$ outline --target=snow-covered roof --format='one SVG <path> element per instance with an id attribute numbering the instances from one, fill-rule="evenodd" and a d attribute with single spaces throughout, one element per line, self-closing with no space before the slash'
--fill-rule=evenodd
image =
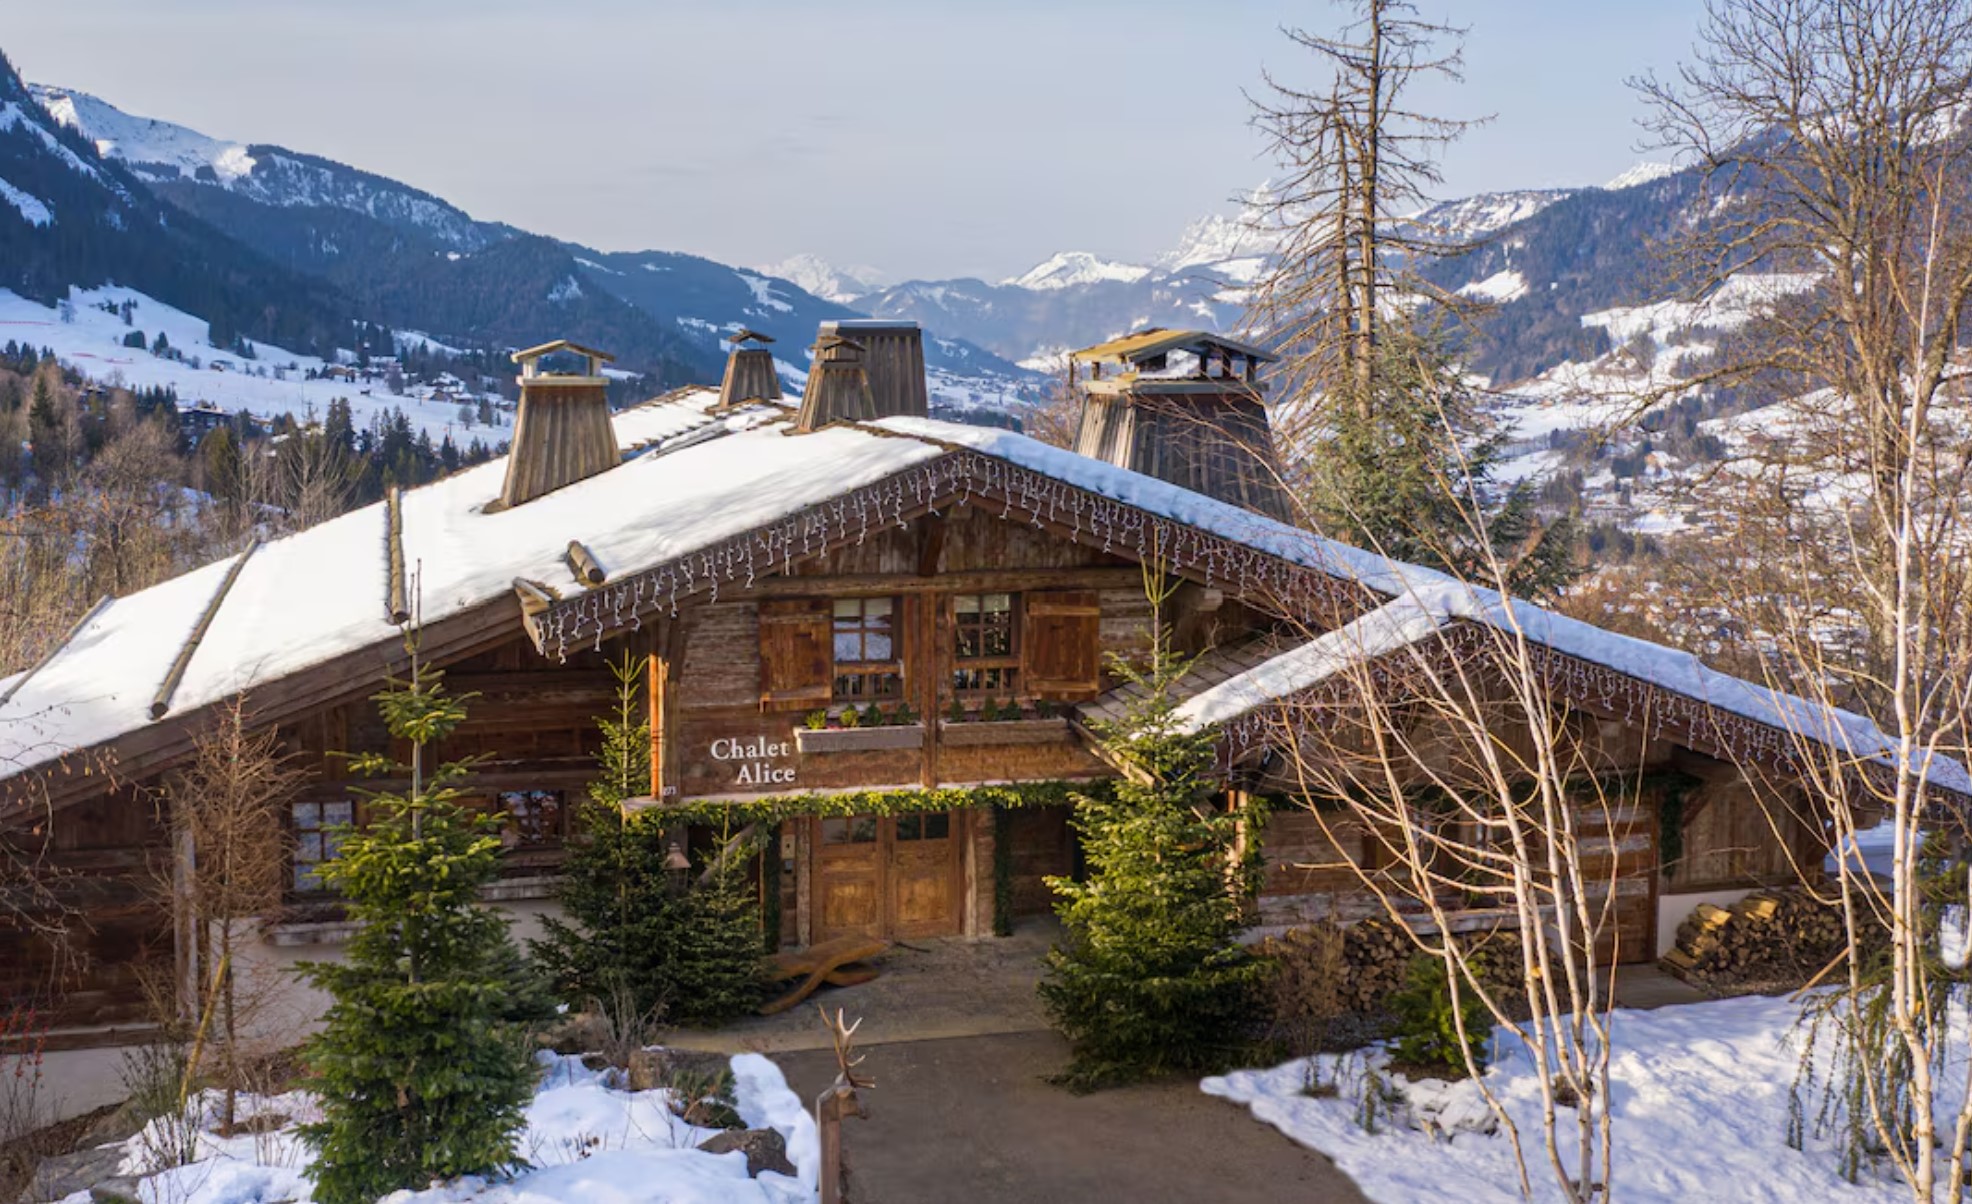
<path id="1" fill-rule="evenodd" d="M 1806 731 L 1864 758 L 1887 756 L 1892 744 L 1866 719 L 1782 695 L 1707 668 L 1687 653 L 1608 632 L 1437 573 L 1355 549 L 1202 495 L 1006 431 L 913 416 L 787 436 L 788 406 L 766 403 L 715 414 L 716 390 L 699 388 L 618 413 L 612 419 L 626 460 L 618 467 L 510 509 L 488 513 L 506 467 L 499 459 L 402 495 L 402 561 L 415 578 L 426 625 L 509 597 L 516 577 L 540 583 L 563 600 L 557 610 L 624 600 L 623 581 L 720 546 L 863 489 L 968 453 L 1262 554 L 1404 602 L 1254 669 L 1250 680 L 1195 699 L 1201 716 L 1325 672 L 1350 640 L 1366 646 L 1399 637 L 1420 623 L 1462 619 L 1521 630 L 1529 640 L 1785 731 Z M 365 650 L 394 651 L 401 634 L 388 618 L 388 515 L 380 503 L 257 547 L 219 597 L 235 558 L 208 565 L 101 607 L 24 680 L 7 679 L 14 693 L 0 707 L 0 780 L 69 753 L 114 742 L 151 724 L 150 703 L 206 611 L 213 614 L 170 699 L 171 717 Z M 609 576 L 609 584 L 589 588 L 562 558 L 571 538 L 581 540 Z M 1964 769 L 1952 764 L 1932 770 L 1937 784 L 1972 794 Z"/>

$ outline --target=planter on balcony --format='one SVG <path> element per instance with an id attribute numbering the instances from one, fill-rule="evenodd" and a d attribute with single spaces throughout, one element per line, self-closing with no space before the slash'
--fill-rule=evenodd
<path id="1" fill-rule="evenodd" d="M 1041 744 L 1060 742 L 1068 738 L 1068 722 L 1066 717 L 1001 721 L 972 721 L 957 723 L 940 720 L 940 742 L 953 746 Z"/>
<path id="2" fill-rule="evenodd" d="M 923 742 L 924 729 L 922 724 L 861 728 L 795 729 L 794 734 L 797 750 L 802 754 L 854 751 L 869 751 L 920 748 Z"/>

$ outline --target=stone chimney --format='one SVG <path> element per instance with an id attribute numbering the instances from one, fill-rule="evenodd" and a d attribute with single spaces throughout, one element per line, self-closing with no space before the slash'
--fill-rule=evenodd
<path id="1" fill-rule="evenodd" d="M 848 338 L 861 345 L 863 362 L 875 408 L 874 417 L 928 416 L 928 400 L 922 331 L 916 322 L 878 319 L 854 319 L 825 322 L 820 325 L 820 335 Z"/>
<path id="2" fill-rule="evenodd" d="M 836 421 L 867 421 L 878 416 L 863 359 L 863 348 L 859 342 L 830 333 L 826 324 L 812 349 L 814 353 L 795 427 L 798 433 L 810 433 Z"/>
<path id="3" fill-rule="evenodd" d="M 773 355 L 768 347 L 774 340 L 769 336 L 743 327 L 727 339 L 732 348 L 721 383 L 718 408 L 723 410 L 753 401 L 775 401 L 783 396 Z"/>
<path id="4" fill-rule="evenodd" d="M 521 395 L 502 492 L 496 504 L 500 508 L 521 505 L 551 491 L 609 469 L 621 461 L 608 406 L 602 365 L 614 359 L 606 353 L 560 340 L 514 353 L 513 360 L 521 366 Z M 582 362 L 581 371 L 546 371 L 542 362 L 550 356 L 561 356 Z"/>
<path id="5" fill-rule="evenodd" d="M 1088 366 L 1090 379 L 1079 383 L 1082 409 L 1075 451 L 1284 521 L 1292 521 L 1292 505 L 1282 480 L 1257 368 L 1276 357 L 1260 349 L 1209 332 L 1151 329 L 1071 353 L 1070 382 L 1075 386 L 1077 369 Z M 1105 379 L 1106 365 L 1119 370 Z"/>

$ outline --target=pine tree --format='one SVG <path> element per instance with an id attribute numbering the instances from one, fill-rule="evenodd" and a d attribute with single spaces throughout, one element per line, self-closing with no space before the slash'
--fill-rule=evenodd
<path id="1" fill-rule="evenodd" d="M 664 1009 L 670 1002 L 664 968 L 674 912 L 663 871 L 665 849 L 661 827 L 632 823 L 623 808 L 625 800 L 648 791 L 651 770 L 649 724 L 636 687 L 644 665 L 628 658 L 612 667 L 618 680 L 617 706 L 598 722 L 603 734 L 599 775 L 589 786 L 589 797 L 579 816 L 582 835 L 565 858 L 559 898 L 568 921 L 544 917 L 545 938 L 532 948 L 558 990 L 574 1005 L 596 1000 L 612 1002 L 623 992 L 639 1016 Z"/>
<path id="2" fill-rule="evenodd" d="M 1215 733 L 1185 731 L 1177 721 L 1170 688 L 1187 666 L 1159 650 L 1148 674 L 1126 673 L 1149 688 L 1125 717 L 1097 733 L 1107 752 L 1140 771 L 1119 781 L 1112 797 L 1078 796 L 1072 821 L 1090 867 L 1086 881 L 1050 878 L 1067 939 L 1049 952 L 1040 996 L 1052 1023 L 1072 1044 L 1071 1064 L 1060 1080 L 1078 1091 L 1222 1065 L 1241 1048 L 1260 980 L 1261 964 L 1233 941 L 1254 882 L 1252 859 L 1235 857 L 1242 822 L 1258 817 L 1217 808 L 1210 776 Z"/>
<path id="3" fill-rule="evenodd" d="M 351 758 L 359 771 L 408 777 L 406 790 L 368 795 L 368 826 L 344 833 L 337 857 L 320 871 L 358 925 L 345 962 L 308 964 L 303 973 L 333 997 L 323 1029 L 306 1047 L 325 1118 L 301 1130 L 316 1152 L 314 1198 L 322 1204 L 367 1204 L 386 1193 L 464 1174 L 496 1172 L 516 1161 L 514 1142 L 533 1083 L 531 1057 L 519 1028 L 508 1020 L 515 953 L 502 919 L 477 901 L 477 891 L 497 875 L 500 842 L 489 821 L 459 804 L 459 782 L 469 766 L 450 762 L 426 773 L 424 751 L 456 729 L 465 717 L 464 701 L 445 695 L 439 672 L 419 667 L 413 641 L 410 678 L 376 697 L 387 729 L 412 749 L 408 766 L 374 753 Z"/>
<path id="4" fill-rule="evenodd" d="M 760 923 L 758 903 L 735 869 L 718 865 L 706 885 L 677 886 L 664 873 L 670 844 L 660 814 L 626 814 L 623 802 L 647 791 L 650 780 L 650 727 L 637 690 L 644 663 L 627 658 L 613 667 L 618 680 L 617 706 L 602 721 L 601 775 L 592 783 L 582 817 L 584 836 L 565 861 L 560 899 L 567 920 L 543 919 L 547 937 L 532 949 L 569 1002 L 631 1006 L 639 1016 L 657 1013 L 680 1023 L 714 1025 L 746 1013 L 759 1001 Z"/>
<path id="5" fill-rule="evenodd" d="M 1319 528 L 1330 536 L 1404 561 L 1441 569 L 1464 580 L 1503 586 L 1517 596 L 1544 598 L 1555 595 L 1578 575 L 1576 525 L 1566 519 L 1544 524 L 1534 509 L 1535 495 L 1525 484 L 1503 489 L 1493 480 L 1505 441 L 1483 413 L 1477 395 L 1441 335 L 1418 327 L 1385 328 L 1375 351 L 1369 404 L 1330 406 L 1326 435 L 1315 443 L 1308 501 Z"/>

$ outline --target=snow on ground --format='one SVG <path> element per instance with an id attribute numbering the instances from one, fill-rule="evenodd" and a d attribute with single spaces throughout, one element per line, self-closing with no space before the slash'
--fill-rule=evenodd
<path id="1" fill-rule="evenodd" d="M 0 199 L 12 206 L 27 223 L 36 226 L 47 226 L 53 219 L 52 211 L 44 201 L 0 179 Z"/>
<path id="2" fill-rule="evenodd" d="M 1645 161 L 1636 164 L 1600 186 L 1605 190 L 1616 191 L 1651 182 L 1676 173 L 1679 169 L 1673 164 Z"/>
<path id="3" fill-rule="evenodd" d="M 1774 998 L 1751 997 L 1615 1014 L 1612 1062 L 1615 1197 L 1641 1204 L 1689 1204 L 1694 1201 L 1852 1201 L 1863 1204 L 1908 1200 L 1902 1184 L 1877 1177 L 1852 1186 L 1841 1179 L 1837 1153 L 1827 1135 L 1810 1132 L 1804 1153 L 1788 1148 L 1784 1139 L 1797 1057 L 1794 1027 L 1801 1005 Z M 1353 1119 L 1361 1097 L 1360 1079 L 1344 1074 L 1339 1096 L 1319 1099 L 1304 1095 L 1305 1059 L 1271 1069 L 1240 1071 L 1202 1081 L 1205 1093 L 1239 1103 L 1295 1141 L 1330 1156 L 1373 1200 L 1388 1204 L 1446 1200 L 1503 1204 L 1520 1199 L 1508 1138 L 1468 1131 L 1435 1138 L 1394 1124 L 1367 1134 Z M 1520 1129 L 1537 1202 L 1561 1198 L 1540 1151 L 1539 1090 L 1527 1049 L 1496 1031 L 1498 1055 L 1486 1078 Z M 1476 1085 L 1463 1082 L 1444 1091 L 1440 1102 L 1468 1114 L 1480 1098 Z M 1813 1117 L 1819 1097 L 1803 1103 Z"/>
<path id="4" fill-rule="evenodd" d="M 1506 302 L 1527 294 L 1528 286 L 1524 276 L 1517 270 L 1508 269 L 1494 274 L 1482 280 L 1467 284 L 1458 290 L 1462 294 L 1493 302 Z"/>
<path id="5" fill-rule="evenodd" d="M 12 340 L 38 349 L 51 347 L 62 362 L 98 383 L 136 388 L 165 387 L 175 389 L 182 410 L 208 402 L 231 414 L 244 409 L 263 419 L 284 413 L 321 419 L 334 399 L 348 400 L 356 427 L 366 427 L 374 416 L 399 407 L 437 442 L 448 432 L 462 446 L 476 436 L 489 443 L 506 442 L 511 433 L 505 425 L 465 427 L 459 420 L 459 400 L 391 394 L 383 380 L 302 379 L 308 370 L 326 367 L 320 358 L 293 353 L 271 344 L 254 343 L 257 359 L 249 361 L 207 342 L 208 322 L 129 288 L 110 285 L 90 290 L 70 289 L 73 321 L 63 321 L 58 310 L 0 288 L 0 345 Z M 122 343 L 134 331 L 153 341 L 161 331 L 184 359 L 163 358 Z M 117 305 L 127 300 L 136 302 L 132 325 L 98 307 L 106 301 Z M 496 424 L 510 422 L 510 416 L 495 410 Z M 275 379 L 274 369 L 280 368 L 287 379 Z M 266 376 L 250 374 L 264 368 Z"/>
<path id="6" fill-rule="evenodd" d="M 613 1086 L 613 1072 L 590 1072 L 577 1058 L 542 1055 L 543 1079 L 529 1107 L 517 1150 L 528 1166 L 507 1179 L 486 1180 L 475 1177 L 386 1197 L 390 1204 L 786 1204 L 814 1200 L 820 1149 L 814 1123 L 773 1062 L 755 1053 L 732 1058 L 735 1108 L 748 1126 L 779 1131 L 799 1177 L 767 1172 L 749 1179 L 744 1153 L 710 1154 L 695 1148 L 718 1131 L 689 1126 L 673 1113 L 669 1089 L 632 1092 Z M 310 1153 L 294 1126 L 321 1119 L 314 1097 L 299 1091 L 273 1097 L 244 1097 L 244 1116 L 278 1115 L 286 1121 L 271 1132 L 224 1138 L 215 1131 L 217 1094 L 206 1093 L 196 1161 L 144 1179 L 140 1189 L 144 1204 L 310 1204 Z M 145 1134 L 127 1140 L 122 1174 L 141 1174 L 145 1166 Z M 89 1192 L 77 1192 L 62 1204 L 89 1204 Z"/>

